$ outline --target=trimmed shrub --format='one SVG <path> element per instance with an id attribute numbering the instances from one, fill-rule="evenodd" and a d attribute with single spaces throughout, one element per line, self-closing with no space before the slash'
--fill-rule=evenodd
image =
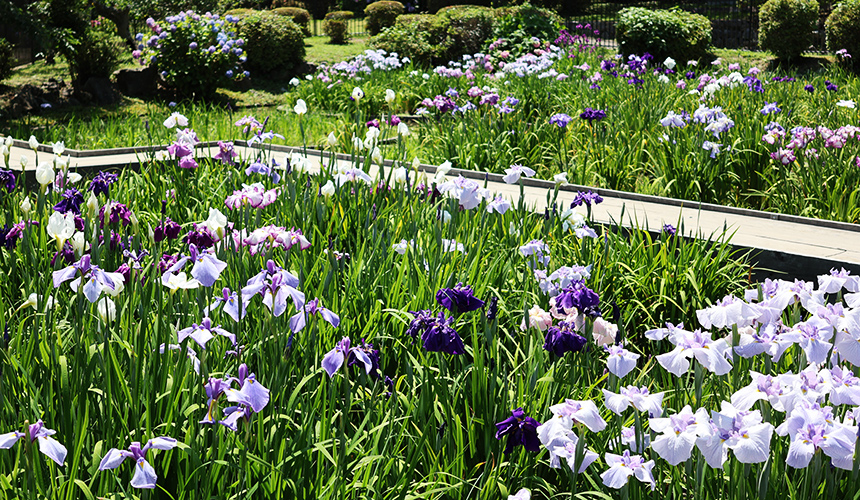
<path id="1" fill-rule="evenodd" d="M 661 61 L 668 57 L 672 57 L 678 60 L 698 60 L 706 56 L 710 47 L 712 31 L 710 22 L 706 17 L 677 9 L 667 10 L 653 10 L 637 7 L 629 7 L 619 11 L 616 29 L 616 38 L 621 52 L 625 55 L 650 53 L 657 60 Z"/>
<path id="2" fill-rule="evenodd" d="M 417 65 L 429 66 L 447 62 L 442 60 L 447 55 L 450 44 L 450 39 L 446 38 L 439 19 L 434 15 L 420 15 L 411 14 L 398 16 L 394 26 L 385 29 L 378 35 L 372 38 L 370 42 L 371 46 L 408 57 Z"/>
<path id="3" fill-rule="evenodd" d="M 846 49 L 850 55 L 854 58 L 860 57 L 860 0 L 846 0 L 835 7 L 827 19 L 825 24 L 827 49 L 831 52 L 835 52 L 839 50 Z"/>
<path id="4" fill-rule="evenodd" d="M 518 6 L 496 9 L 497 24 L 494 33 L 494 40 L 505 39 L 508 45 L 517 48 L 511 52 L 514 57 L 532 49 L 532 38 L 536 38 L 542 41 L 551 41 L 556 39 L 562 26 L 562 19 L 555 12 L 526 3 Z"/>
<path id="5" fill-rule="evenodd" d="M 298 8 L 304 10 L 308 9 L 304 2 L 296 0 L 273 0 L 270 6 L 270 8 L 274 10 L 280 8 L 288 7 L 289 8 Z"/>
<path id="6" fill-rule="evenodd" d="M 488 40 L 492 38 L 496 22 L 493 10 L 485 7 L 463 6 L 455 6 L 445 9 L 441 9 L 437 16 L 441 32 L 449 39 L 448 50 L 446 56 L 449 60 L 459 59 L 463 54 L 473 54 L 479 52 Z"/>
<path id="7" fill-rule="evenodd" d="M 116 27 L 114 23 L 102 17 L 91 21 L 89 27 L 85 30 L 79 44 L 74 45 L 73 56 L 69 61 L 69 68 L 73 82 L 77 85 L 85 83 L 88 78 L 93 77 L 107 78 L 119 67 L 121 56 L 127 49 L 124 40 L 118 36 Z"/>
<path id="8" fill-rule="evenodd" d="M 473 10 L 484 10 L 490 13 L 493 13 L 493 9 L 488 7 L 476 5 L 466 4 L 460 5 L 453 5 L 445 6 L 439 9 L 436 13 L 437 15 L 442 14 L 446 12 L 452 11 Z"/>
<path id="9" fill-rule="evenodd" d="M 370 35 L 376 35 L 380 33 L 382 29 L 393 26 L 395 24 L 397 17 L 403 14 L 405 9 L 402 3 L 395 1 L 383 0 L 369 4 L 364 10 L 366 28 Z"/>
<path id="10" fill-rule="evenodd" d="M 770 51 L 780 59 L 790 59 L 800 56 L 802 52 L 808 48 L 812 42 L 812 35 L 817 25 L 819 9 L 819 3 L 815 0 L 768 0 L 759 10 L 759 44 L 762 49 Z"/>
<path id="11" fill-rule="evenodd" d="M 258 11 L 253 9 L 245 8 L 237 8 L 229 10 L 224 13 L 225 16 L 229 15 L 237 18 L 241 18 Z"/>
<path id="12" fill-rule="evenodd" d="M 0 81 L 3 81 L 11 75 L 13 66 L 14 64 L 13 49 L 12 45 L 4 38 L 0 38 Z"/>
<path id="13" fill-rule="evenodd" d="M 309 27 L 311 18 L 309 12 L 305 9 L 294 7 L 279 7 L 272 10 L 273 13 L 283 16 L 286 16 L 291 18 L 293 22 L 299 25 L 305 37 L 312 36 Z"/>
<path id="14" fill-rule="evenodd" d="M 329 43 L 334 44 L 347 44 L 349 39 L 348 26 L 348 20 L 353 18 L 353 13 L 349 11 L 336 11 L 326 14 L 323 24 L 323 31 L 330 39 Z"/>
<path id="15" fill-rule="evenodd" d="M 245 41 L 244 49 L 247 55 L 246 67 L 252 72 L 264 75 L 291 69 L 303 63 L 305 54 L 304 37 L 301 28 L 288 17 L 269 12 L 256 12 L 241 19 L 238 25 L 240 35 Z"/>

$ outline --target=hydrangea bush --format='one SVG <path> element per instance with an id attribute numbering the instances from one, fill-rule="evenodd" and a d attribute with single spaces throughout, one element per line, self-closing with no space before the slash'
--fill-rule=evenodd
<path id="1" fill-rule="evenodd" d="M 154 65 L 158 70 L 165 84 L 173 91 L 183 96 L 201 98 L 211 97 L 219 87 L 249 76 L 248 71 L 243 71 L 242 66 L 246 59 L 243 47 L 245 41 L 237 36 L 236 24 L 240 19 L 229 15 L 222 18 L 216 14 L 208 13 L 201 15 L 188 11 L 167 17 L 162 23 L 149 18 L 146 22 L 151 34 L 137 33 L 136 38 L 138 45 L 132 56 L 143 65 Z"/>

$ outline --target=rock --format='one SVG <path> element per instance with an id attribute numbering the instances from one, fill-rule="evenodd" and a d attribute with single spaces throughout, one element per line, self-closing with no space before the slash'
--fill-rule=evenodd
<path id="1" fill-rule="evenodd" d="M 54 78 L 51 78 L 40 87 L 42 91 L 42 98 L 52 103 L 60 101 L 62 93 L 66 86 L 65 82 L 62 79 L 58 80 Z"/>
<path id="2" fill-rule="evenodd" d="M 139 69 L 126 69 L 120 70 L 115 73 L 117 87 L 121 93 L 127 96 L 144 98 L 153 96 L 157 89 L 157 79 L 158 75 L 154 67 L 147 66 Z"/>
<path id="3" fill-rule="evenodd" d="M 115 88 L 108 78 L 102 77 L 89 77 L 83 86 L 83 91 L 91 95 L 93 100 L 101 106 L 107 106 L 115 104 L 121 101 L 122 97 L 120 93 Z"/>
<path id="4" fill-rule="evenodd" d="M 14 117 L 18 117 L 37 112 L 40 110 L 41 104 L 45 102 L 42 96 L 42 90 L 32 85 L 24 85 L 15 96 L 11 99 L 9 107 L 9 114 Z"/>

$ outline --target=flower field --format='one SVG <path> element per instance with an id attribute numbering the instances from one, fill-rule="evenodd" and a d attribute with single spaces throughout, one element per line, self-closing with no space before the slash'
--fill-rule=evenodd
<path id="1" fill-rule="evenodd" d="M 27 146 L 2 138 L 0 260 L 0 492 L 7 498 L 330 498 L 334 499 L 595 498 L 806 499 L 856 496 L 860 464 L 856 451 L 860 410 L 860 278 L 838 268 L 812 282 L 789 279 L 752 282 L 753 260 L 730 245 L 730 234 L 694 234 L 668 223 L 659 231 L 594 222 L 591 210 L 603 200 L 591 190 L 566 198 L 558 187 L 568 182 L 854 222 L 860 217 L 856 78 L 838 68 L 803 80 L 725 64 L 699 65 L 597 54 L 586 37 L 566 35 L 516 58 L 505 45 L 425 73 L 396 55 L 373 51 L 291 83 L 290 104 L 275 116 L 202 113 L 196 104 L 181 104 L 149 119 L 133 140 L 170 146 L 142 159 L 141 167 L 81 177 L 57 135 L 31 136 Z M 554 179 L 545 212 L 493 191 L 493 184 L 453 174 L 453 167 L 504 173 L 503 182 L 523 188 L 526 178 Z M 299 141 L 304 152 L 276 153 L 271 144 Z M 219 141 L 216 155 L 201 154 L 201 139 Z M 34 164 L 12 162 L 24 150 L 34 153 Z M 22 169 L 34 170 L 35 182 L 28 186 Z M 418 168 L 422 160 L 439 165 L 432 172 Z M 307 148 L 324 149 L 320 162 Z"/>

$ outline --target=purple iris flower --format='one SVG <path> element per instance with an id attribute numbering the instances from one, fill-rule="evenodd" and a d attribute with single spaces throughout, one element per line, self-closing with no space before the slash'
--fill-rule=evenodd
<path id="1" fill-rule="evenodd" d="M 778 107 L 776 102 L 769 102 L 765 101 L 765 104 L 761 111 L 762 114 L 767 115 L 773 113 L 777 113 L 781 112 L 781 108 Z"/>
<path id="2" fill-rule="evenodd" d="M 181 228 L 179 224 L 173 221 L 168 216 L 154 229 L 154 241 L 159 242 L 165 240 L 172 240 L 178 238 Z"/>
<path id="3" fill-rule="evenodd" d="M 178 341 L 181 342 L 187 338 L 190 337 L 202 347 L 200 348 L 205 348 L 206 343 L 217 335 L 222 336 L 230 340 L 233 346 L 236 346 L 236 339 L 235 335 L 218 326 L 213 327 L 210 317 L 204 317 L 200 324 L 194 323 L 191 326 L 178 331 Z"/>
<path id="4" fill-rule="evenodd" d="M 104 227 L 106 215 L 109 223 L 113 224 L 117 224 L 121 223 L 125 228 L 131 224 L 131 212 L 126 205 L 114 201 L 110 201 L 101 207 L 99 212 L 100 228 Z"/>
<path id="5" fill-rule="evenodd" d="M 271 167 L 267 165 L 258 159 L 257 161 L 248 166 L 245 170 L 245 174 L 250 176 L 253 173 L 259 173 L 271 178 L 273 183 L 279 183 L 282 177 Z"/>
<path id="6" fill-rule="evenodd" d="M 602 203 L 603 199 L 600 195 L 590 190 L 586 192 L 577 192 L 576 196 L 570 206 L 572 208 L 584 205 L 588 206 L 595 205 Z"/>
<path id="7" fill-rule="evenodd" d="M 182 142 L 176 142 L 168 146 L 167 150 L 169 154 L 178 158 L 184 158 L 192 155 L 193 151 L 189 145 Z"/>
<path id="8" fill-rule="evenodd" d="M 572 283 L 567 287 L 562 290 L 556 299 L 557 306 L 565 310 L 565 313 L 569 315 L 570 309 L 574 309 L 578 312 L 587 314 L 595 311 L 600 301 L 598 295 L 593 291 L 586 287 L 582 281 L 577 281 Z"/>
<path id="9" fill-rule="evenodd" d="M 168 437 L 158 437 L 150 439 L 142 448 L 139 442 L 132 442 L 127 451 L 114 448 L 110 449 L 101 461 L 99 465 L 99 470 L 116 469 L 126 458 L 130 458 L 136 462 L 135 472 L 130 485 L 135 488 L 146 489 L 152 489 L 156 487 L 157 475 L 152 465 L 147 462 L 146 457 L 147 452 L 151 449 L 164 450 L 170 450 L 177 446 L 176 439 Z"/>
<path id="10" fill-rule="evenodd" d="M 218 141 L 219 153 L 215 155 L 214 159 L 220 160 L 224 164 L 232 165 L 235 164 L 234 158 L 239 155 L 234 150 L 234 144 L 231 142 L 226 142 Z"/>
<path id="11" fill-rule="evenodd" d="M 337 328 L 340 323 L 340 319 L 337 314 L 322 306 L 319 299 L 316 298 L 306 303 L 302 309 L 300 309 L 298 313 L 290 318 L 290 328 L 293 333 L 297 333 L 305 327 L 307 320 L 306 315 L 321 315 L 323 319 L 330 323 L 333 327 Z"/>
<path id="12" fill-rule="evenodd" d="M 86 297 L 91 303 L 95 303 L 100 295 L 103 289 L 115 290 L 117 286 L 121 286 L 124 282 L 123 276 L 118 273 L 105 272 L 97 266 L 91 263 L 91 256 L 88 254 L 82 256 L 79 261 L 65 268 L 52 272 L 54 288 L 58 288 L 63 282 L 74 279 L 70 284 L 73 291 L 77 292 L 83 281 L 83 292 Z M 80 276 L 74 277 L 80 272 Z"/>
<path id="13" fill-rule="evenodd" d="M 94 193 L 94 195 L 104 194 L 109 197 L 109 188 L 118 178 L 117 174 L 101 171 L 94 177 L 87 190 Z"/>
<path id="14" fill-rule="evenodd" d="M 270 259 L 265 269 L 250 279 L 241 291 L 244 300 L 249 301 L 251 297 L 258 293 L 263 296 L 263 303 L 272 313 L 276 317 L 282 316 L 287 308 L 287 297 L 291 298 L 297 310 L 301 312 L 305 305 L 305 295 L 297 289 L 299 285 L 299 279 L 279 266 Z"/>
<path id="15" fill-rule="evenodd" d="M 367 122 L 366 121 L 366 126 L 367 128 L 371 128 L 371 127 L 379 129 L 380 127 L 380 123 L 378 119 L 374 119 Z"/>
<path id="16" fill-rule="evenodd" d="M 61 213 L 71 212 L 76 214 L 80 214 L 80 206 L 84 201 L 83 195 L 76 189 L 72 188 L 65 191 L 62 195 L 63 199 L 53 207 L 54 211 Z"/>
<path id="17" fill-rule="evenodd" d="M 827 91 L 832 91 L 834 92 L 838 90 L 838 86 L 834 84 L 829 81 L 830 80 L 825 80 L 825 87 Z"/>
<path id="18" fill-rule="evenodd" d="M 240 302 L 238 292 L 233 292 L 225 286 L 222 290 L 222 297 L 215 297 L 214 301 L 206 310 L 207 313 L 213 311 L 223 304 L 223 311 L 237 322 L 245 317 L 247 313 L 247 305 L 250 301 L 250 298 L 242 297 L 241 312 L 240 309 Z"/>
<path id="19" fill-rule="evenodd" d="M 45 427 L 43 421 L 40 419 L 34 424 L 29 425 L 26 433 L 18 431 L 14 431 L 4 434 L 0 434 L 0 449 L 10 449 L 20 438 L 29 437 L 31 443 L 38 440 L 40 452 L 46 455 L 60 466 L 63 465 L 67 452 L 65 447 L 52 437 L 57 431 Z"/>
<path id="20" fill-rule="evenodd" d="M 677 231 L 675 227 L 673 225 L 669 224 L 664 224 L 662 231 L 670 236 L 675 236 Z"/>
<path id="21" fill-rule="evenodd" d="M 569 115 L 562 113 L 553 115 L 550 119 L 550 124 L 556 125 L 560 128 L 565 128 L 572 119 Z"/>
<path id="22" fill-rule="evenodd" d="M 213 246 L 217 238 L 209 227 L 193 223 L 193 229 L 186 234 L 183 238 L 183 242 L 190 245 L 195 245 L 200 250 L 208 249 Z"/>
<path id="23" fill-rule="evenodd" d="M 372 361 L 365 351 L 357 347 L 350 347 L 351 343 L 349 337 L 345 337 L 330 351 L 329 351 L 322 360 L 322 366 L 331 378 L 341 367 L 349 357 L 354 357 L 365 366 L 366 373 L 370 374 L 373 367 Z"/>
<path id="24" fill-rule="evenodd" d="M 815 89 L 813 85 L 809 84 L 808 84 L 804 86 L 804 90 L 805 90 L 810 93 L 813 93 Z"/>
<path id="25" fill-rule="evenodd" d="M 575 325 L 563 322 L 561 322 L 556 326 L 548 327 L 545 337 L 544 349 L 554 354 L 559 357 L 563 357 L 568 352 L 578 352 L 586 345 L 586 339 L 577 333 L 575 329 Z"/>
<path id="26" fill-rule="evenodd" d="M 454 321 L 454 317 L 448 318 L 443 312 L 435 316 L 430 309 L 416 312 L 410 311 L 414 318 L 406 332 L 415 339 L 420 333 L 424 349 L 430 352 L 446 352 L 450 354 L 465 354 L 465 347 L 461 338 L 451 325 Z"/>
<path id="27" fill-rule="evenodd" d="M 362 338 L 361 344 L 352 349 L 362 351 L 371 360 L 371 370 L 367 373 L 374 379 L 380 379 L 379 356 L 379 350 L 374 348 L 372 344 L 368 344 Z M 347 364 L 348 367 L 360 363 L 364 363 L 361 359 L 352 352 L 349 353 Z"/>
<path id="28" fill-rule="evenodd" d="M 495 424 L 497 431 L 495 435 L 496 439 L 501 439 L 505 436 L 509 436 L 503 453 L 507 455 L 513 451 L 514 447 L 522 445 L 526 450 L 534 452 L 540 451 L 540 441 L 537 434 L 537 429 L 541 423 L 526 415 L 521 407 L 511 411 L 513 415 L 502 421 Z"/>
<path id="29" fill-rule="evenodd" d="M 14 190 L 16 186 L 16 179 L 15 175 L 13 171 L 9 170 L 0 169 L 0 182 L 5 188 L 8 193 Z"/>
<path id="30" fill-rule="evenodd" d="M 247 407 L 255 413 L 261 412 L 268 404 L 270 400 L 270 391 L 257 381 L 254 373 L 248 373 L 248 368 L 244 363 L 239 366 L 238 373 L 238 377 L 231 378 L 230 383 L 235 382 L 239 385 L 239 389 L 235 389 L 229 388 L 224 391 L 227 396 L 228 401 L 240 404 Z"/>
<path id="31" fill-rule="evenodd" d="M 453 288 L 444 288 L 437 291 L 436 296 L 437 302 L 443 307 L 456 314 L 474 311 L 483 308 L 484 302 L 474 296 L 471 286 L 465 285 L 459 283 Z"/>
<path id="32" fill-rule="evenodd" d="M 586 108 L 583 113 L 580 114 L 580 118 L 587 120 L 591 123 L 594 121 L 600 121 L 606 117 L 605 111 L 590 108 Z"/>
<path id="33" fill-rule="evenodd" d="M 198 423 L 212 424 L 219 423 L 215 418 L 215 412 L 217 409 L 217 400 L 230 388 L 231 382 L 229 379 L 223 379 L 212 377 L 210 377 L 204 387 L 208 399 L 207 406 L 207 414 L 205 418 Z"/>
<path id="34" fill-rule="evenodd" d="M 226 263 L 220 260 L 212 253 L 203 251 L 199 251 L 196 245 L 190 243 L 189 248 L 189 255 L 179 258 L 165 273 L 162 279 L 165 281 L 164 277 L 176 272 L 182 269 L 189 260 L 194 263 L 190 274 L 201 283 L 204 287 L 211 287 L 220 276 L 221 272 L 228 267 Z"/>

